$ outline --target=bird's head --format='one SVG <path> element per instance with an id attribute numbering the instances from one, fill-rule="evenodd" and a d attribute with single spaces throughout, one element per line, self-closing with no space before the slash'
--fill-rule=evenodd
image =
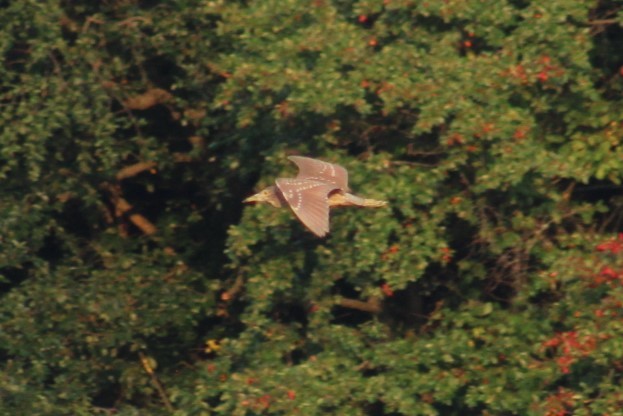
<path id="1" fill-rule="evenodd" d="M 281 207 L 282 204 L 278 196 L 276 186 L 271 186 L 243 200 L 244 203 L 267 203 L 275 207 Z"/>

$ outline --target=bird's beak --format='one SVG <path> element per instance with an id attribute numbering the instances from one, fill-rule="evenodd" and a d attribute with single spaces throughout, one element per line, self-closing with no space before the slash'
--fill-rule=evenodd
<path id="1" fill-rule="evenodd" d="M 260 202 L 259 194 L 255 194 L 243 200 L 243 203 L 247 203 Z"/>

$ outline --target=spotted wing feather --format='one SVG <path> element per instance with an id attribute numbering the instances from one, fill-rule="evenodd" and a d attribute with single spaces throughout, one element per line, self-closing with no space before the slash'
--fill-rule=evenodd
<path id="1" fill-rule="evenodd" d="M 330 192 L 339 188 L 335 185 L 324 182 L 300 179 L 280 179 L 276 180 L 277 187 L 285 200 L 300 221 L 311 231 L 319 237 L 325 236 L 329 231 L 329 211 L 328 196 Z"/>
<path id="2" fill-rule="evenodd" d="M 349 191 L 348 182 L 348 173 L 346 169 L 339 165 L 326 162 L 306 157 L 298 156 L 291 156 L 287 158 L 295 163 L 299 167 L 299 172 L 296 179 L 308 180 L 326 182 L 335 185 L 340 189 L 345 191 Z"/>

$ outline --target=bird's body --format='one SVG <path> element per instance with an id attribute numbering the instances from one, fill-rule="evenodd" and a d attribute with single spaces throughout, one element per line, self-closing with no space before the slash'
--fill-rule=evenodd
<path id="1" fill-rule="evenodd" d="M 348 173 L 343 167 L 311 158 L 296 156 L 292 156 L 288 158 L 299 167 L 299 173 L 296 178 L 280 178 L 276 180 L 276 186 L 271 186 L 248 198 L 243 202 L 257 202 L 268 203 L 276 207 L 289 206 L 301 222 L 311 231 L 319 237 L 326 235 L 329 231 L 329 207 L 344 206 L 381 207 L 386 205 L 386 202 L 358 197 L 352 194 L 348 186 Z"/>

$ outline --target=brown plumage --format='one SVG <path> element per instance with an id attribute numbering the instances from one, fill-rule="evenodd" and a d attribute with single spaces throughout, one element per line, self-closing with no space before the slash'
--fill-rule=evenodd
<path id="1" fill-rule="evenodd" d="M 244 200 L 245 203 L 255 202 L 271 204 L 275 207 L 289 206 L 301 222 L 311 231 L 319 237 L 325 236 L 329 231 L 329 215 L 330 207 L 343 206 L 380 207 L 385 206 L 387 202 L 358 197 L 352 194 L 348 186 L 348 172 L 342 166 L 310 158 L 298 156 L 290 156 L 288 159 L 295 163 L 299 168 L 299 172 L 296 178 L 280 178 L 276 180 L 276 186 L 271 186 Z"/>

